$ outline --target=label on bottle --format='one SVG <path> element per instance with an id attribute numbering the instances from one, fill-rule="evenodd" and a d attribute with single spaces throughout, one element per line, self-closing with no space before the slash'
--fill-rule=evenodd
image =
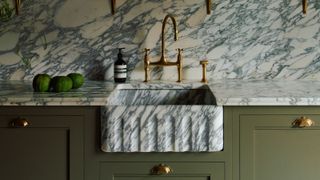
<path id="1" fill-rule="evenodd" d="M 127 76 L 127 65 L 115 65 L 114 68 L 114 77 L 117 78 L 126 78 Z"/>

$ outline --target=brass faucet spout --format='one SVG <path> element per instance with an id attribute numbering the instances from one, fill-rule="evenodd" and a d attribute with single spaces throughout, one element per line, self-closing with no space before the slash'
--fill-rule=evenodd
<path id="1" fill-rule="evenodd" d="M 173 24 L 174 36 L 174 40 L 177 41 L 178 39 L 178 33 L 177 26 L 175 18 L 171 15 L 167 15 L 164 19 L 162 25 L 162 37 L 161 41 L 162 39 L 161 52 L 162 52 L 161 55 L 160 61 L 162 64 L 166 64 L 167 63 L 167 59 L 165 57 L 165 38 L 164 36 L 166 24 L 168 20 L 168 19 L 172 19 L 171 20 Z"/>
<path id="2" fill-rule="evenodd" d="M 174 40 L 177 41 L 178 37 L 177 23 L 176 22 L 175 18 L 171 15 L 167 15 L 164 19 L 162 25 L 162 30 L 161 37 L 162 42 L 161 45 L 161 56 L 159 61 L 155 62 L 150 62 L 149 59 L 148 54 L 150 50 L 151 49 L 145 49 L 144 65 L 145 73 L 145 82 L 148 82 L 149 80 L 149 74 L 150 66 L 177 66 L 178 74 L 178 81 L 176 82 L 181 82 L 182 80 L 182 53 L 183 49 L 178 48 L 178 52 L 177 61 L 175 62 L 171 62 L 166 59 L 165 54 L 165 37 L 164 37 L 166 25 L 168 19 L 171 19 L 173 24 L 174 36 Z"/>

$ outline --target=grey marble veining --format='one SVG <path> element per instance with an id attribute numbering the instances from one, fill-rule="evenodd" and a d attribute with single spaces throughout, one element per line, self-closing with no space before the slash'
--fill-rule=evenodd
<path id="1" fill-rule="evenodd" d="M 101 128 L 101 149 L 106 152 L 210 152 L 221 151 L 223 148 L 223 107 L 209 105 L 195 106 L 188 105 L 144 106 L 140 106 L 110 106 L 102 107 Z"/>
<path id="2" fill-rule="evenodd" d="M 145 105 L 216 105 L 216 101 L 214 96 L 207 85 L 199 84 L 167 84 L 169 83 L 161 84 L 143 84 L 129 84 L 119 85 L 112 93 L 109 98 L 108 105 L 126 105 L 130 106 Z"/>
<path id="3" fill-rule="evenodd" d="M 209 86 L 216 98 L 218 105 L 233 106 L 312 106 L 316 106 L 320 105 L 320 81 L 300 80 L 288 80 L 284 81 L 276 80 L 230 80 L 228 81 L 222 81 L 210 84 Z"/>
<path id="4" fill-rule="evenodd" d="M 80 72 L 85 74 L 86 78 L 96 80 L 113 80 L 113 63 L 116 58 L 117 47 L 126 47 L 124 56 L 128 63 L 130 80 L 140 80 L 144 79 L 143 68 L 143 48 L 151 48 L 150 60 L 158 60 L 160 52 L 160 36 L 161 22 L 166 14 L 173 14 L 177 19 L 180 39 L 173 43 L 171 31 L 168 31 L 166 39 L 169 59 L 173 61 L 176 57 L 176 48 L 184 48 L 184 78 L 188 80 L 201 80 L 200 60 L 209 59 L 208 76 L 210 80 L 225 79 L 309 79 L 318 80 L 320 76 L 319 66 L 320 54 L 320 25 L 319 0 L 308 0 L 308 15 L 302 15 L 301 1 L 275 0 L 213 0 L 212 11 L 211 15 L 206 15 L 205 6 L 205 0 L 168 0 L 164 1 L 146 0 L 117 0 L 117 11 L 116 15 L 111 15 L 109 1 L 93 0 L 30 0 L 22 2 L 21 15 L 7 22 L 0 22 L 0 80 L 30 80 L 38 73 L 47 73 L 51 75 L 61 75 L 73 72 Z M 151 73 L 152 79 L 176 80 L 176 68 L 154 68 Z"/>
<path id="5" fill-rule="evenodd" d="M 89 81 L 85 82 L 81 88 L 67 92 L 60 93 L 48 92 L 42 92 L 44 93 L 37 92 L 33 92 L 32 83 L 31 81 L 0 81 L 0 106 L 101 106 L 107 104 L 107 100 L 109 96 L 115 87 L 114 83 L 107 82 Z"/>
<path id="6" fill-rule="evenodd" d="M 102 115 L 101 118 L 101 149 L 106 152 L 210 152 L 221 151 L 223 147 L 223 108 L 220 106 L 216 106 L 215 98 L 207 85 L 196 83 L 137 83 L 131 83 L 129 84 L 120 84 L 110 95 L 107 106 L 101 108 Z"/>
<path id="7" fill-rule="evenodd" d="M 213 99 L 210 99 L 214 94 L 215 102 L 218 106 L 320 106 L 320 82 L 307 80 L 256 80 L 225 80 L 210 83 L 206 86 L 205 95 L 208 91 L 209 95 L 204 97 L 209 98 L 204 101 L 210 103 L 203 103 L 200 100 L 200 104 L 212 105 Z M 183 89 L 183 87 L 190 87 L 190 89 L 195 89 L 203 87 L 199 83 L 189 82 L 180 84 L 164 82 L 155 82 L 146 84 L 138 81 L 119 85 L 110 82 L 96 81 L 87 81 L 84 86 L 77 90 L 65 93 L 41 93 L 33 92 L 31 81 L 0 81 L 0 106 L 56 106 L 54 105 L 63 106 L 73 105 L 82 106 L 92 106 L 119 105 L 119 102 L 113 100 L 118 91 L 126 88 L 130 90 L 130 87 L 134 89 L 143 90 L 142 87 L 148 90 L 156 86 L 155 90 L 163 89 L 167 91 L 166 88 L 171 87 L 176 89 L 172 92 L 166 92 L 170 94 L 180 92 L 175 90 Z M 160 102 L 155 97 L 154 102 Z M 157 97 L 161 100 L 161 94 Z M 123 100 L 121 103 L 129 103 Z M 189 100 L 189 104 L 193 104 Z"/>
<path id="8" fill-rule="evenodd" d="M 162 90 L 150 90 L 148 89 L 144 90 L 136 90 L 116 90 L 110 97 L 109 105 L 216 105 L 216 101 L 214 96 L 210 90 L 204 89 L 177 90 L 164 89 Z"/>
<path id="9" fill-rule="evenodd" d="M 115 88 L 119 90 L 126 89 L 140 89 L 144 90 L 146 89 L 150 90 L 154 89 L 157 90 L 167 89 L 174 90 L 181 90 L 186 89 L 184 90 L 193 89 L 209 89 L 209 87 L 205 84 L 199 82 L 193 81 L 183 81 L 182 83 L 167 81 L 153 81 L 146 83 L 139 81 L 130 81 L 130 82 L 116 85 L 118 86 Z"/>

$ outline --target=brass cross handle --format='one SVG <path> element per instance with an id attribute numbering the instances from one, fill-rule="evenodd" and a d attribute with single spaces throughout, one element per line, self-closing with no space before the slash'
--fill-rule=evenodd
<path id="1" fill-rule="evenodd" d="M 154 175 L 166 175 L 172 173 L 173 171 L 170 166 L 164 164 L 160 164 L 155 166 L 151 169 L 151 174 Z"/>
<path id="2" fill-rule="evenodd" d="M 303 128 L 306 127 L 310 127 L 315 125 L 315 122 L 312 120 L 306 117 L 301 117 L 292 122 L 292 126 L 295 127 Z"/>

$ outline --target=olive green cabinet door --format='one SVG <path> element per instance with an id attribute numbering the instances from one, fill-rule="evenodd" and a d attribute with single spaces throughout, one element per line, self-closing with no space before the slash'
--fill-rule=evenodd
<path id="1" fill-rule="evenodd" d="M 144 162 L 139 163 L 137 162 L 129 162 L 125 163 L 115 162 L 101 162 L 100 167 L 100 180 L 224 180 L 224 163 L 210 163 L 206 162 L 200 163 L 190 163 L 192 162 L 185 163 L 181 162 L 177 163 L 169 162 L 165 164 L 173 171 L 171 173 L 160 175 L 154 175 L 151 173 L 153 168 L 160 163 Z"/>
<path id="2" fill-rule="evenodd" d="M 1 146 L 0 153 L 0 178 L 6 180 L 79 180 L 83 179 L 83 143 L 82 122 L 80 116 L 46 116 L 24 115 L 24 118 L 19 118 L 15 115 L 0 115 L 0 142 Z"/>
<path id="3" fill-rule="evenodd" d="M 320 127 L 318 126 L 299 128 L 292 127 L 292 122 L 300 115 L 246 115 L 240 116 L 240 180 L 314 180 L 319 179 L 320 175 Z M 308 116 L 315 121 L 319 126 L 320 120 L 320 115 L 312 115 Z"/>

